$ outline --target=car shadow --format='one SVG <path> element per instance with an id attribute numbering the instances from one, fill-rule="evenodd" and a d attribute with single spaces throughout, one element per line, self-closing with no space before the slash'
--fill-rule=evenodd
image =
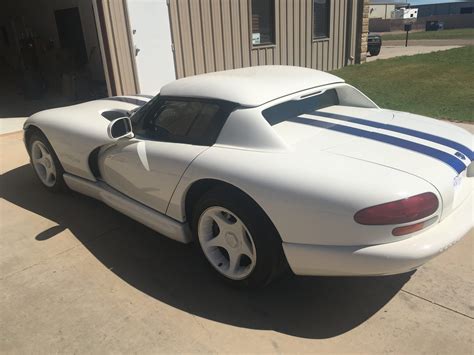
<path id="1" fill-rule="evenodd" d="M 38 243 L 43 243 L 67 228 L 101 263 L 130 285 L 162 302 L 197 316 L 235 326 L 256 329 L 266 329 L 304 338 L 330 338 L 346 332 L 358 326 L 379 311 L 402 287 L 410 279 L 411 273 L 384 277 L 287 277 L 262 289 L 248 291 L 231 288 L 212 273 L 207 264 L 192 245 L 184 245 L 168 239 L 94 200 L 76 193 L 54 194 L 42 188 L 28 164 L 2 174 L 0 181 L 0 196 L 9 202 L 56 222 L 58 225 L 31 237 Z M 99 236 L 93 232 L 105 219 L 114 225 Z"/>

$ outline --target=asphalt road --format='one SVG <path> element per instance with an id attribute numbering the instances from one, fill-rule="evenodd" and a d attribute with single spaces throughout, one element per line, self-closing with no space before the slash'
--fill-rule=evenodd
<path id="1" fill-rule="evenodd" d="M 474 315 L 473 232 L 445 253 L 413 273 L 384 277 L 362 278 L 289 278 L 262 290 L 250 292 L 230 289 L 213 276 L 208 267 L 192 247 L 166 239 L 100 203 L 77 194 L 52 194 L 43 189 L 33 175 L 19 133 L 1 135 L 0 186 L 0 322 L 1 326 L 0 353 L 69 353 L 244 352 L 319 352 L 410 353 L 414 352 L 456 354 L 472 354 Z"/>

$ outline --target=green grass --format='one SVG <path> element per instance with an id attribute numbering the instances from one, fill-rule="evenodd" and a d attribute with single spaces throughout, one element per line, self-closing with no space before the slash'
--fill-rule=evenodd
<path id="1" fill-rule="evenodd" d="M 438 31 L 432 31 L 424 32 L 426 31 L 418 32 L 413 32 L 409 34 L 409 40 L 415 40 L 444 39 L 474 39 L 474 28 L 467 28 L 463 29 L 454 29 Z M 393 34 L 389 33 L 381 34 L 383 40 L 405 40 L 406 34 L 404 33 L 395 33 Z"/>
<path id="2" fill-rule="evenodd" d="M 436 118 L 464 121 L 474 123 L 474 67 L 473 62 L 474 46 L 469 46 L 444 51 L 380 60 L 360 65 L 349 66 L 332 72 L 334 74 L 345 79 L 348 83 L 358 88 L 377 103 L 380 107 L 415 113 Z"/>

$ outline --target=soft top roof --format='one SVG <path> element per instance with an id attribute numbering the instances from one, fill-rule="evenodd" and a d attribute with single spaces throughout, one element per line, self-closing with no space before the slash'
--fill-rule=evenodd
<path id="1" fill-rule="evenodd" d="M 175 96 L 216 99 L 234 102 L 244 106 L 258 106 L 275 99 L 297 92 L 333 83 L 341 83 L 345 81 L 336 76 L 317 70 L 306 68 L 290 66 L 256 66 L 244 68 L 198 75 L 177 80 L 166 85 L 161 89 L 160 94 L 164 96 Z"/>

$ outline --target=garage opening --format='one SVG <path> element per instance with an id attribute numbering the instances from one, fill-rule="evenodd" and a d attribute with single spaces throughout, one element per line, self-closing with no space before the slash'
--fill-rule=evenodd
<path id="1" fill-rule="evenodd" d="M 24 117 L 40 110 L 101 98 L 107 96 L 107 88 L 92 0 L 38 0 L 34 2 L 27 0 L 3 0 L 0 15 L 0 118 Z"/>

